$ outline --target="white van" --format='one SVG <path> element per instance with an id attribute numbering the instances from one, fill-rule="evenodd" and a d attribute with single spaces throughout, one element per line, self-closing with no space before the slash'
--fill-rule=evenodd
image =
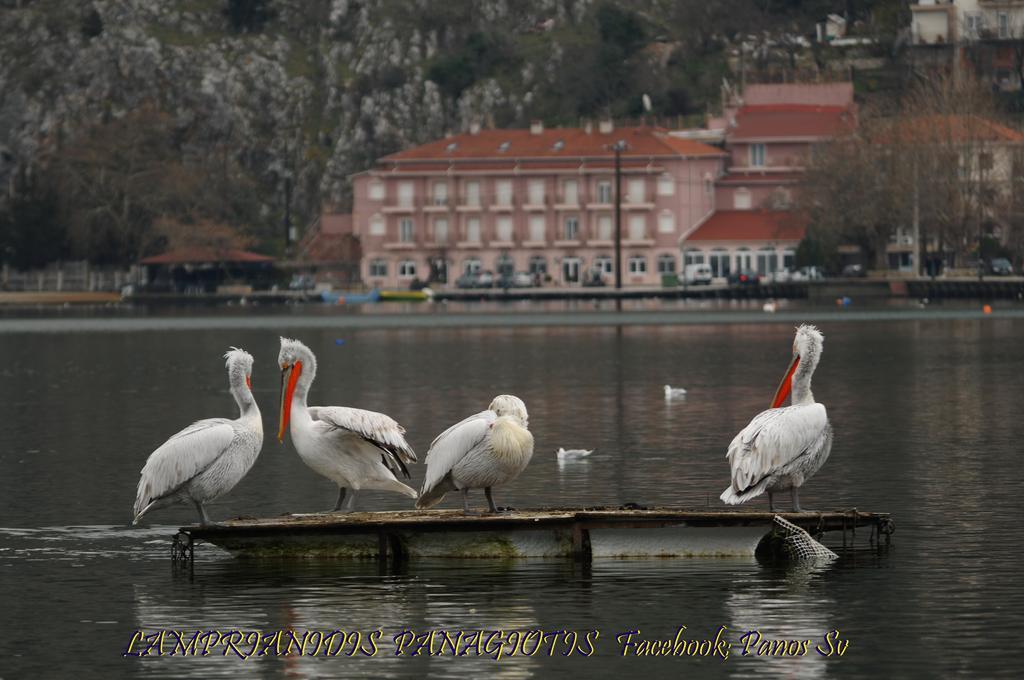
<path id="1" fill-rule="evenodd" d="M 685 266 L 683 281 L 687 284 L 692 285 L 709 285 L 712 281 L 713 276 L 710 265 L 706 264 L 690 264 Z"/>

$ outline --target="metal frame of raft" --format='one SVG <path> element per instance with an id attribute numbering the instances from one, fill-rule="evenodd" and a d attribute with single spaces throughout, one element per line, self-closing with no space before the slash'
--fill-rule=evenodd
<path id="1" fill-rule="evenodd" d="M 868 513 L 855 510 L 793 513 L 625 507 L 619 508 L 555 509 L 514 511 L 467 516 L 457 510 L 399 511 L 289 515 L 273 518 L 240 518 L 213 525 L 182 527 L 171 552 L 176 559 L 192 561 L 196 539 L 213 543 L 240 557 L 340 557 L 403 561 L 410 558 L 506 558 L 555 557 L 586 561 L 596 558 L 752 556 L 761 538 L 770 533 L 776 513 L 814 535 L 842 530 L 844 548 L 850 532 L 855 539 L 857 527 L 869 527 L 871 545 L 888 543 L 895 526 L 889 513 Z"/>

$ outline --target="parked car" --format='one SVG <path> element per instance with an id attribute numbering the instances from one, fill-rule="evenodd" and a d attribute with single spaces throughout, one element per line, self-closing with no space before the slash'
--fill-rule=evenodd
<path id="1" fill-rule="evenodd" d="M 310 274 L 295 274 L 289 284 L 289 290 L 312 290 L 316 286 L 315 278 Z"/>
<path id="2" fill-rule="evenodd" d="M 496 281 L 494 273 L 490 271 L 479 271 L 476 276 L 476 283 L 475 287 L 482 288 L 492 288 L 495 284 Z"/>
<path id="3" fill-rule="evenodd" d="M 512 277 L 512 287 L 523 288 L 534 287 L 535 283 L 535 276 L 527 272 L 520 271 L 513 274 Z"/>
<path id="4" fill-rule="evenodd" d="M 848 264 L 843 267 L 842 276 L 847 277 L 862 277 L 866 276 L 866 271 L 862 264 Z"/>
<path id="5" fill-rule="evenodd" d="M 685 266 L 682 279 L 682 282 L 689 285 L 707 285 L 711 284 L 713 277 L 712 268 L 707 264 L 690 264 Z"/>
<path id="6" fill-rule="evenodd" d="M 730 274 L 728 278 L 728 283 L 731 285 L 758 285 L 760 282 L 760 277 L 756 272 L 748 271 L 741 271 Z"/>
<path id="7" fill-rule="evenodd" d="M 798 281 L 819 280 L 824 278 L 820 269 L 815 266 L 805 266 L 791 273 L 790 278 L 791 281 Z"/>
<path id="8" fill-rule="evenodd" d="M 1011 262 L 1005 258 L 993 258 L 989 264 L 990 274 L 1002 276 L 1008 276 L 1013 274 L 1013 268 Z"/>
<path id="9" fill-rule="evenodd" d="M 467 272 L 457 278 L 455 284 L 457 288 L 464 289 L 468 289 L 476 287 L 477 272 Z"/>

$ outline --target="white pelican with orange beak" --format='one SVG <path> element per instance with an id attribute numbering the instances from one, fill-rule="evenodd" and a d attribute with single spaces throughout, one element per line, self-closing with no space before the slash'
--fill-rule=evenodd
<path id="1" fill-rule="evenodd" d="M 242 349 L 232 348 L 225 355 L 231 393 L 241 411 L 238 419 L 215 418 L 198 421 L 173 436 L 150 455 L 142 471 L 134 507 L 134 525 L 151 510 L 182 502 L 190 502 L 195 505 L 203 525 L 210 523 L 203 505 L 229 492 L 249 471 L 262 448 L 263 434 L 261 414 L 252 394 L 251 376 L 253 357 Z"/>
<path id="2" fill-rule="evenodd" d="M 394 491 L 415 499 L 418 495 L 413 489 L 398 480 L 395 473 L 399 472 L 409 479 L 407 464 L 416 462 L 417 456 L 404 438 L 404 429 L 395 420 L 384 414 L 347 407 L 307 407 L 307 395 L 316 374 L 316 359 L 311 350 L 298 340 L 281 338 L 279 361 L 282 370 L 279 439 L 282 443 L 285 433 L 289 428 L 295 448 L 300 457 L 311 469 L 335 482 L 340 490 L 334 510 L 354 511 L 357 492 L 362 489 Z M 347 489 L 352 491 L 343 508 Z"/>
<path id="3" fill-rule="evenodd" d="M 728 504 L 740 504 L 767 491 L 770 511 L 774 511 L 773 493 L 790 489 L 794 511 L 801 512 L 798 489 L 821 468 L 829 456 L 833 435 L 824 405 L 815 402 L 811 390 L 811 378 L 821 356 L 824 338 L 815 326 L 802 325 L 797 328 L 793 346 L 793 361 L 779 386 L 770 409 L 757 415 L 731 442 L 727 455 L 731 468 L 731 484 L 721 495 L 721 500 Z M 792 406 L 781 406 L 792 392 Z"/>

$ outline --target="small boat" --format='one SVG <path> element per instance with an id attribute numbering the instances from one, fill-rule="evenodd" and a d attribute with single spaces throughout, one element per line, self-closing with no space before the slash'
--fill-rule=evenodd
<path id="1" fill-rule="evenodd" d="M 323 302 L 330 304 L 347 305 L 379 302 L 382 298 L 382 293 L 376 288 L 366 292 L 326 291 L 321 292 L 321 298 Z"/>
<path id="2" fill-rule="evenodd" d="M 426 288 L 421 290 L 385 291 L 380 291 L 380 299 L 391 301 L 423 301 L 428 300 L 433 296 L 433 292 Z"/>

